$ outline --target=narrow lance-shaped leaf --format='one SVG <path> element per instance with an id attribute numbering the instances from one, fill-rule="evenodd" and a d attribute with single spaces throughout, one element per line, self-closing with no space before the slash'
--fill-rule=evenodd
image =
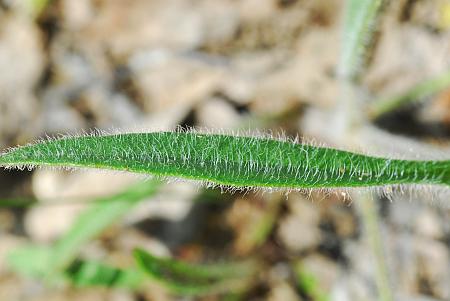
<path id="1" fill-rule="evenodd" d="M 155 194 L 159 185 L 157 181 L 149 181 L 136 184 L 115 195 L 95 200 L 95 203 L 79 216 L 66 234 L 58 240 L 52 249 L 51 260 L 47 267 L 48 274 L 60 272 L 63 269 L 67 268 L 77 256 L 83 246 L 90 240 L 101 233 L 106 228 L 115 222 L 132 208 L 139 202 Z"/>
<path id="2" fill-rule="evenodd" d="M 104 263 L 92 261 L 79 260 L 72 263 L 67 269 L 63 270 L 58 274 L 59 280 L 64 280 L 77 287 L 119 287 L 134 290 L 138 290 L 144 283 L 146 279 L 145 275 L 141 271 L 134 267 L 120 268 Z M 52 257 L 52 248 L 48 246 L 27 245 L 16 249 L 8 255 L 8 266 L 14 271 L 24 276 L 37 279 L 44 277 L 48 274 L 48 264 Z"/>
<path id="3" fill-rule="evenodd" d="M 32 278 L 41 278 L 45 276 L 47 269 L 51 256 L 51 247 L 47 246 L 33 245 L 25 245 L 17 248 L 8 254 L 7 259 L 7 266 L 12 270 L 24 276 Z"/>
<path id="4" fill-rule="evenodd" d="M 67 233 L 63 236 L 52 247 L 31 246 L 14 250 L 9 257 L 11 266 L 18 272 L 39 278 L 44 278 L 51 281 L 57 281 L 59 276 L 75 259 L 84 245 L 136 205 L 137 203 L 154 194 L 155 194 L 160 183 L 156 181 L 137 183 L 117 194 L 93 200 L 94 204 L 78 217 Z M 90 269 L 92 272 L 92 265 L 89 265 Z M 84 268 L 79 271 L 86 271 Z M 96 275 L 99 277 L 103 275 Z"/>
<path id="5" fill-rule="evenodd" d="M 407 183 L 424 184 L 437 184 L 450 185 L 450 160 L 440 161 L 426 161 L 402 160 L 368 156 L 340 150 L 259 137 L 243 137 L 215 134 L 204 134 L 193 132 L 155 132 L 96 136 L 70 137 L 42 142 L 12 149 L 0 156 L 0 165 L 7 167 L 18 167 L 49 166 L 102 168 L 151 174 L 159 176 L 171 176 L 239 187 L 287 188 L 292 189 L 375 186 Z"/>
<path id="6" fill-rule="evenodd" d="M 175 294 L 186 295 L 194 295 L 198 296 L 245 290 L 250 285 L 257 270 L 257 264 L 253 261 L 249 261 L 234 263 L 211 264 L 207 265 L 192 264 L 183 262 L 168 258 L 163 258 L 154 256 L 140 249 L 134 251 L 134 256 L 138 265 L 149 277 L 163 286 L 171 292 Z"/>
<path id="7" fill-rule="evenodd" d="M 119 287 L 129 289 L 139 289 L 143 284 L 146 276 L 140 271 L 135 268 L 118 268 L 104 263 L 92 261 L 76 261 L 65 271 L 65 275 L 70 281 L 74 285 L 78 287 Z"/>

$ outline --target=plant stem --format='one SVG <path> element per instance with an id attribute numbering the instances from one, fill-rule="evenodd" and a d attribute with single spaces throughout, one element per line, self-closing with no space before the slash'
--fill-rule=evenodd
<path id="1" fill-rule="evenodd" d="M 342 139 L 350 146 L 355 144 L 361 126 L 365 121 L 360 113 L 362 107 L 359 95 L 360 90 L 358 77 L 362 70 L 370 43 L 373 39 L 373 33 L 383 5 L 387 1 L 379 0 L 348 0 L 346 6 L 341 57 L 339 62 L 338 71 L 341 82 L 341 102 L 343 111 L 340 115 L 344 124 Z M 387 301 L 393 301 L 388 279 L 385 259 L 380 234 L 380 230 L 378 222 L 378 212 L 376 208 L 375 200 L 370 193 L 366 193 L 356 200 L 360 205 L 360 211 L 366 232 L 369 238 L 370 244 L 376 263 L 376 280 L 379 292 L 380 300 Z"/>
<path id="2" fill-rule="evenodd" d="M 352 80 L 356 79 L 364 66 L 366 56 L 368 51 L 368 47 L 371 43 L 373 38 L 373 32 L 375 28 L 382 8 L 385 1 L 381 0 L 347 0 L 345 9 L 343 39 L 338 71 L 341 78 Z"/>
<path id="3" fill-rule="evenodd" d="M 361 196 L 358 202 L 363 219 L 364 226 L 376 264 L 375 268 L 376 270 L 376 280 L 379 293 L 379 299 L 385 301 L 392 301 L 394 300 L 388 274 L 388 270 L 386 262 L 385 252 L 382 241 L 381 232 L 378 216 L 378 207 L 373 197 L 370 193 L 366 193 Z"/>

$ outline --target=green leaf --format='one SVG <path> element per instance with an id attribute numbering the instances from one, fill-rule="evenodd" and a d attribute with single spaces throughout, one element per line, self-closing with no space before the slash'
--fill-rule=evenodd
<path id="1" fill-rule="evenodd" d="M 411 89 L 402 94 L 392 97 L 376 100 L 372 104 L 369 108 L 369 114 L 372 119 L 375 119 L 385 114 L 393 111 L 405 105 L 420 101 L 424 98 L 434 94 L 450 86 L 450 70 L 446 72 L 433 78 L 427 80 L 415 86 Z"/>
<path id="2" fill-rule="evenodd" d="M 302 262 L 298 262 L 294 264 L 294 270 L 298 287 L 303 292 L 313 300 L 316 301 L 326 301 L 330 300 L 330 299 L 326 292 L 323 291 L 320 286 L 320 282 L 315 275 L 306 269 L 301 263 Z"/>
<path id="3" fill-rule="evenodd" d="M 341 56 L 339 64 L 339 73 L 342 78 L 347 79 L 353 79 L 358 76 L 363 66 L 366 54 L 367 47 L 371 44 L 373 38 L 373 34 L 384 0 L 347 0 L 344 21 L 344 27 L 341 51 Z"/>
<path id="4" fill-rule="evenodd" d="M 26 246 L 22 246 L 14 250 L 8 254 L 7 258 L 8 266 L 13 270 L 20 274 L 30 278 L 39 278 L 44 277 L 51 257 L 51 248 L 47 246 L 28 245 Z"/>
<path id="5" fill-rule="evenodd" d="M 153 195 L 160 184 L 157 180 L 151 180 L 133 185 L 122 192 L 112 196 L 96 199 L 91 207 L 81 214 L 66 234 L 52 246 L 39 246 L 33 245 L 20 248 L 9 253 L 8 261 L 11 268 L 21 274 L 34 278 L 44 278 L 53 283 L 61 282 L 61 275 L 70 266 L 68 273 L 69 279 L 77 285 L 92 285 L 96 284 L 101 285 L 122 286 L 134 287 L 137 283 L 141 273 L 137 271 L 122 270 L 102 264 L 82 261 L 81 264 L 73 264 L 83 246 L 128 211 L 140 201 Z"/>
<path id="6" fill-rule="evenodd" d="M 9 259 L 13 268 L 23 274 L 36 277 L 47 277 L 53 281 L 59 277 L 61 272 L 71 265 L 74 260 L 78 255 L 82 247 L 89 241 L 99 234 L 106 228 L 127 212 L 140 201 L 154 194 L 159 186 L 159 181 L 153 180 L 139 183 L 128 188 L 124 191 L 115 195 L 94 200 L 93 205 L 80 215 L 66 234 L 51 247 L 32 246 L 15 250 L 11 255 Z"/>
<path id="7" fill-rule="evenodd" d="M 139 202 L 152 195 L 156 192 L 159 182 L 153 180 L 139 183 L 118 194 L 96 200 L 94 204 L 79 216 L 68 232 L 53 246 L 51 257 L 52 259 L 47 269 L 49 273 L 56 272 L 64 269 L 73 262 L 81 249 L 87 242 L 97 236 L 107 227 L 116 221 Z"/>
<path id="8" fill-rule="evenodd" d="M 73 285 L 79 287 L 90 287 L 94 286 L 109 287 L 119 287 L 134 290 L 139 288 L 145 279 L 143 273 L 136 269 L 129 268 L 127 269 L 122 269 L 98 262 L 86 261 L 79 260 L 72 263 L 68 269 L 61 271 L 58 275 L 58 280 L 62 280 L 67 281 Z M 51 260 L 52 250 L 50 246 L 35 246 L 31 245 L 22 247 L 15 250 L 8 256 L 8 264 L 11 269 L 20 274 L 27 277 L 37 279 L 45 277 L 48 272 L 47 267 Z"/>
<path id="9" fill-rule="evenodd" d="M 0 165 L 8 167 L 30 167 L 38 165 L 50 166 L 102 168 L 152 174 L 160 176 L 172 176 L 237 187 L 289 188 L 294 189 L 375 186 L 395 184 L 441 184 L 450 185 L 450 160 L 442 161 L 424 161 L 402 160 L 369 156 L 328 148 L 258 137 L 242 137 L 213 134 L 202 134 L 194 132 L 157 132 L 153 133 L 127 134 L 100 136 L 71 137 L 42 142 L 13 149 L 0 156 Z M 108 223 L 117 211 L 120 215 L 125 205 L 126 209 L 131 204 L 111 201 L 107 207 L 95 207 L 90 214 L 82 218 L 73 232 L 59 248 L 65 250 L 59 254 L 69 252 L 76 245 L 80 245 L 78 237 L 85 237 L 82 241 L 94 235 Z M 145 194 L 152 191 L 152 187 L 143 188 Z M 142 198 L 141 194 L 137 192 L 134 200 Z M 129 198 L 128 193 L 118 199 Z M 79 235 L 86 231 L 89 235 Z M 64 261 L 57 257 L 57 262 Z M 87 221 L 94 223 L 92 227 Z"/>
<path id="10" fill-rule="evenodd" d="M 249 286 L 256 271 L 257 266 L 255 262 L 227 263 L 220 264 L 200 265 L 186 263 L 167 258 L 156 257 L 140 249 L 135 249 L 134 256 L 138 265 L 150 278 L 159 283 L 171 292 L 175 294 L 184 295 L 195 295 L 197 296 L 239 291 L 244 289 Z"/>
<path id="11" fill-rule="evenodd" d="M 116 287 L 134 290 L 140 287 L 145 279 L 144 274 L 138 270 L 130 268 L 126 269 L 121 269 L 100 262 L 84 261 L 75 261 L 65 272 L 65 274 L 72 284 L 78 287 L 90 287 L 94 286 L 109 287 Z"/>

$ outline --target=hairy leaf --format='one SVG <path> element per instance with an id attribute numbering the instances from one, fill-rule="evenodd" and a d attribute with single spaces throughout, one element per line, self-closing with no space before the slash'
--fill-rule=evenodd
<path id="1" fill-rule="evenodd" d="M 194 132 L 155 132 L 153 133 L 123 134 L 99 136 L 70 137 L 42 142 L 13 149 L 0 156 L 0 165 L 8 167 L 19 167 L 40 165 L 49 166 L 102 168 L 152 174 L 162 176 L 172 176 L 209 182 L 221 185 L 230 185 L 236 187 L 260 187 L 293 189 L 374 186 L 411 183 L 422 184 L 439 184 L 450 185 L 450 160 L 442 161 L 416 161 L 374 157 L 328 148 L 258 137 L 242 137 L 214 134 L 202 134 Z"/>

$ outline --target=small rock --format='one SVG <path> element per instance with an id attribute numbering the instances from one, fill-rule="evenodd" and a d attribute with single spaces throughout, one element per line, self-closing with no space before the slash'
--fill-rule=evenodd
<path id="1" fill-rule="evenodd" d="M 44 67 L 44 60 L 41 37 L 38 30 L 31 21 L 30 19 L 24 16 L 0 17 L 0 69 L 9 71 L 0 73 L 0 137 L 17 135 L 17 132 L 26 132 L 26 138 L 30 138 L 37 134 L 37 126 L 36 113 L 39 112 L 38 101 L 33 94 L 33 90 L 39 80 Z"/>
<path id="2" fill-rule="evenodd" d="M 236 111 L 230 104 L 225 101 L 218 98 L 212 98 L 200 106 L 197 111 L 197 117 L 199 125 L 207 128 L 224 129 L 231 129 L 236 128 L 240 120 L 240 116 Z"/>
<path id="3" fill-rule="evenodd" d="M 26 231 L 34 242 L 43 243 L 49 243 L 53 241 L 68 230 L 73 222 L 81 211 L 86 207 L 82 204 L 61 204 L 59 205 L 55 205 L 35 207 L 28 211 L 25 217 L 25 221 L 24 222 Z"/>
<path id="4" fill-rule="evenodd" d="M 36 170 L 33 175 L 32 184 L 33 192 L 39 200 L 44 202 L 49 201 L 57 201 L 61 200 L 62 204 L 65 200 L 84 200 L 107 196 L 120 192 L 139 180 L 139 177 L 130 173 L 116 173 L 112 171 L 88 170 L 68 172 L 60 170 L 53 170 L 43 169 L 41 170 Z"/>
<path id="5" fill-rule="evenodd" d="M 291 285 L 290 285 L 286 282 L 279 282 L 274 285 L 270 290 L 267 300 L 272 301 L 298 301 L 302 300 Z"/>
<path id="6" fill-rule="evenodd" d="M 82 117 L 77 111 L 70 107 L 66 106 L 60 101 L 56 102 L 44 102 L 42 115 L 40 115 L 41 122 L 42 126 L 47 132 L 52 133 L 66 133 L 75 132 L 80 129 L 85 127 L 85 122 Z"/>
<path id="7" fill-rule="evenodd" d="M 151 200 L 141 202 L 134 208 L 130 212 L 124 219 L 124 224 L 132 224 L 150 218 L 161 218 L 166 220 L 175 222 L 181 220 L 188 215 L 193 205 L 192 201 L 198 194 L 198 188 L 195 184 L 184 182 L 178 182 L 165 185 L 159 194 L 151 198 Z"/>
<path id="8" fill-rule="evenodd" d="M 318 245 L 320 241 L 321 234 L 317 226 L 309 224 L 302 219 L 297 216 L 293 215 L 289 215 L 282 220 L 278 229 L 277 234 L 281 242 L 290 250 L 295 252 L 299 252 L 312 249 Z"/>
<path id="9" fill-rule="evenodd" d="M 70 30 L 80 30 L 91 22 L 94 15 L 94 11 L 91 0 L 81 0 L 75 1 L 65 0 L 61 2 L 62 11 L 64 18 L 65 27 Z"/>
<path id="10" fill-rule="evenodd" d="M 223 78 L 223 72 L 220 68 L 216 68 L 208 65 L 200 61 L 196 61 L 182 56 L 177 56 L 172 53 L 165 50 L 150 50 L 146 52 L 140 52 L 130 58 L 129 64 L 132 71 L 134 72 L 136 85 L 141 92 L 143 100 L 143 106 L 146 111 L 159 111 L 178 106 L 193 105 L 208 96 L 219 88 Z"/>
<path id="11" fill-rule="evenodd" d="M 444 232 L 440 223 L 439 216 L 432 209 L 428 208 L 423 208 L 419 214 L 416 219 L 415 228 L 415 232 L 421 235 L 431 238 L 436 239 L 440 239 L 444 237 Z"/>
<path id="12" fill-rule="evenodd" d="M 275 69 L 275 71 L 269 72 L 260 80 L 258 92 L 256 98 L 260 102 L 273 102 L 275 98 L 280 106 L 288 104 L 290 99 L 313 104 L 316 106 L 329 107 L 334 104 L 338 90 L 338 86 L 336 81 L 331 74 L 335 67 L 337 58 L 335 49 L 338 39 L 338 32 L 335 28 L 312 31 L 304 37 L 298 43 L 297 56 L 285 58 L 291 62 Z"/>
<path id="13" fill-rule="evenodd" d="M 290 193 L 287 202 L 290 212 L 297 217 L 305 222 L 311 225 L 318 225 L 320 221 L 320 207 L 316 204 L 297 193 Z"/>
<path id="14" fill-rule="evenodd" d="M 88 26 L 82 32 L 83 36 L 87 43 L 99 45 L 108 45 L 109 52 L 115 57 L 125 57 L 138 49 L 143 49 L 158 46 L 170 49 L 193 49 L 201 45 L 204 39 L 206 27 L 205 22 L 197 6 L 185 1 L 152 1 L 134 0 L 126 3 L 119 0 L 112 1 L 102 2 L 97 9 L 97 13 Z"/>
<path id="15" fill-rule="evenodd" d="M 201 4 L 199 8 L 201 12 L 204 24 L 203 44 L 221 44 L 233 39 L 238 29 L 239 23 L 239 15 L 233 3 L 220 1 L 206 1 Z"/>
<path id="16" fill-rule="evenodd" d="M 41 37 L 38 30 L 28 17 L 15 16 L 17 17 L 3 18 L 0 22 L 2 30 L 0 34 L 0 67 L 4 70 L 14 70 L 14 72 L 2 72 L 0 75 L 0 86 L 1 88 L 0 95 L 13 96 L 19 93 L 27 92 L 31 92 L 38 80 L 44 67 L 44 57 L 42 51 Z M 12 104 L 12 98 L 8 100 Z"/>
<path id="17" fill-rule="evenodd" d="M 290 214 L 282 220 L 278 229 L 277 234 L 284 245 L 288 247 L 291 251 L 299 252 L 315 248 L 320 243 L 321 233 L 319 228 L 320 216 L 320 207 L 305 198 L 301 194 L 291 193 L 288 198 L 287 202 L 290 212 Z"/>

